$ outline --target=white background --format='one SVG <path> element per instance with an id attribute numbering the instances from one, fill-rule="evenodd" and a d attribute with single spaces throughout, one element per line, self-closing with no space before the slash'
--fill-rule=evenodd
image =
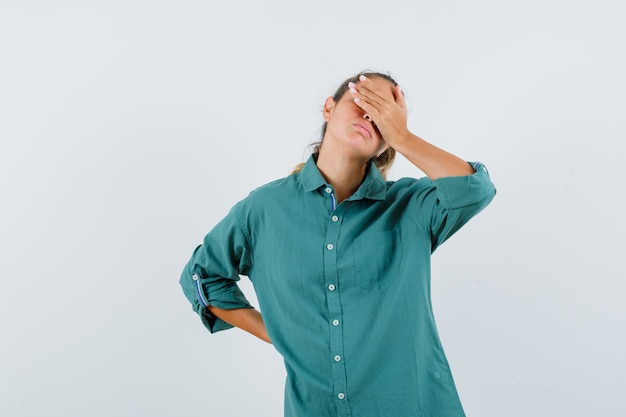
<path id="1" fill-rule="evenodd" d="M 307 145 L 318 138 L 323 100 L 346 78 L 365 68 L 391 73 L 403 87 L 409 101 L 410 130 L 461 157 L 487 163 L 499 193 L 491 205 L 433 255 L 433 298 L 439 328 L 468 417 L 625 416 L 626 361 L 624 236 L 626 207 L 622 177 L 626 106 L 625 13 L 620 1 L 338 1 L 161 1 L 2 1 L 0 10 L 0 416 L 282 416 L 283 364 L 271 347 L 236 329 L 211 336 L 206 332 L 179 289 L 178 278 L 194 247 L 231 206 L 255 187 L 285 175 L 307 156 Z M 424 175 L 400 157 L 390 177 Z M 241 285 L 253 301 L 248 280 Z"/>

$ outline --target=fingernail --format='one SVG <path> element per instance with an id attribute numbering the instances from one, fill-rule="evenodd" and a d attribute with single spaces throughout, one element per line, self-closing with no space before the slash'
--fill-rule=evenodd
<path id="1" fill-rule="evenodd" d="M 358 98 L 354 98 L 354 102 L 357 103 L 361 102 L 360 101 L 360 99 Z"/>
<path id="2" fill-rule="evenodd" d="M 350 92 L 354 94 L 358 92 L 357 91 L 354 87 L 351 87 L 350 90 Z"/>
<path id="3" fill-rule="evenodd" d="M 360 75 L 359 78 L 360 81 L 363 82 L 367 80 L 367 79 L 364 75 Z"/>
<path id="4" fill-rule="evenodd" d="M 349 82 L 348 85 L 349 88 L 353 88 L 355 87 L 355 83 L 351 82 Z"/>

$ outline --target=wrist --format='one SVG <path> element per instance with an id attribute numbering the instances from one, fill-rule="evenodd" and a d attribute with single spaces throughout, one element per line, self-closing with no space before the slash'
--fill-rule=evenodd
<path id="1" fill-rule="evenodd" d="M 413 134 L 409 130 L 404 133 L 399 135 L 394 136 L 393 140 L 386 141 L 388 145 L 398 152 L 404 154 L 405 150 L 411 147 L 411 145 L 415 143 L 416 139 L 419 140 L 419 137 Z"/>

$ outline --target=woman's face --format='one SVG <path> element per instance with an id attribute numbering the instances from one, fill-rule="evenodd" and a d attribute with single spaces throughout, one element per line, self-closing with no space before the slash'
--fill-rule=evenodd
<path id="1" fill-rule="evenodd" d="M 367 160 L 379 155 L 388 147 L 374 124 L 365 118 L 365 111 L 355 103 L 350 93 L 346 92 L 339 101 L 335 102 L 332 98 L 327 98 L 324 108 L 324 118 L 327 123 L 326 131 L 323 142 L 332 141 L 337 145 L 347 145 L 345 146 L 333 146 L 333 149 L 343 149 L 347 152 Z M 376 84 L 379 90 L 389 95 L 390 99 L 394 100 L 393 91 L 393 85 L 388 81 L 379 77 L 374 77 L 369 80 Z"/>

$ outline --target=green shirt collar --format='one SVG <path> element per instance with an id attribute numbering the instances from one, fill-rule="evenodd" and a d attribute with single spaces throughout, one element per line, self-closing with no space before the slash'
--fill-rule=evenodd
<path id="1" fill-rule="evenodd" d="M 365 178 L 357 190 L 348 200 L 358 200 L 366 198 L 373 200 L 383 200 L 386 198 L 387 188 L 386 182 L 372 161 L 366 174 Z M 317 167 L 312 155 L 305 164 L 301 172 L 301 183 L 304 190 L 310 192 L 327 186 L 326 181 Z"/>

